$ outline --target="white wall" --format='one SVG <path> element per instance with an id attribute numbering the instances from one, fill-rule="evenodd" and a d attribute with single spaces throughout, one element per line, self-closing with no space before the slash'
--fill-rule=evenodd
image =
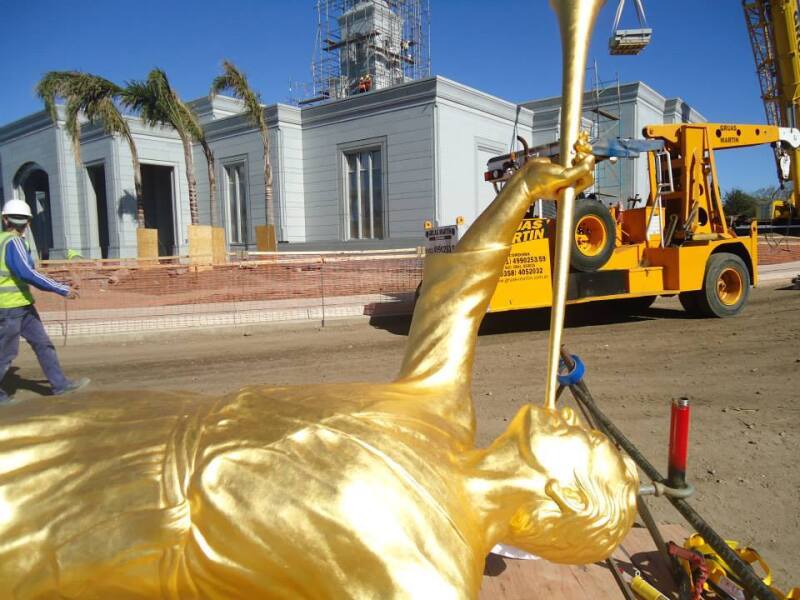
<path id="1" fill-rule="evenodd" d="M 47 173 L 49 181 L 50 203 L 54 248 L 50 251 L 53 258 L 64 255 L 67 244 L 67 234 L 80 227 L 77 218 L 68 218 L 64 211 L 65 199 L 76 196 L 74 169 L 71 149 L 65 132 L 46 121 L 38 119 L 45 125 L 23 133 L 12 139 L 0 144 L 0 159 L 3 165 L 3 185 L 4 201 L 14 198 L 24 199 L 22 193 L 14 188 L 13 181 L 20 168 L 33 161 Z M 68 163 L 72 169 L 72 178 L 64 170 Z M 31 119 L 41 115 L 31 115 Z"/>
<path id="2" fill-rule="evenodd" d="M 463 216 L 467 228 L 495 197 L 492 184 L 483 181 L 487 161 L 494 156 L 509 152 L 514 130 L 514 121 L 480 113 L 471 108 L 446 99 L 438 99 L 437 103 L 439 135 L 440 224 L 453 224 L 458 216 Z M 527 139 L 531 139 L 531 128 L 524 123 L 518 132 Z"/>
<path id="3" fill-rule="evenodd" d="M 82 165 L 77 167 L 78 205 L 82 213 L 81 224 L 82 247 L 74 249 L 86 258 L 101 258 L 101 251 L 99 244 L 99 227 L 97 209 L 97 199 L 88 176 L 87 166 L 103 165 L 105 172 L 105 182 L 108 218 L 109 242 L 109 257 L 119 257 L 119 209 L 115 201 L 117 197 L 116 190 L 118 186 L 114 176 L 115 170 L 114 162 L 116 139 L 110 136 L 102 135 L 81 143 L 81 153 Z"/>
<path id="4" fill-rule="evenodd" d="M 265 223 L 264 185 L 263 180 L 263 148 L 259 134 L 252 128 L 248 131 L 215 139 L 209 143 L 215 156 L 218 212 L 214 225 L 226 227 L 226 237 L 229 231 L 227 212 L 228 193 L 225 166 L 232 163 L 244 163 L 247 180 L 247 206 L 249 218 L 248 242 L 255 248 L 255 225 Z M 195 169 L 198 186 L 199 218 L 201 224 L 211 224 L 210 201 L 207 170 L 205 157 L 199 145 L 195 145 L 194 150 Z"/>
<path id="5" fill-rule="evenodd" d="M 270 140 L 270 162 L 272 170 L 273 201 L 275 213 L 276 234 L 279 241 L 305 242 L 305 208 L 303 200 L 302 134 L 299 108 L 282 105 L 273 105 L 265 108 Z M 255 226 L 266 223 L 265 187 L 263 165 L 263 146 L 259 132 L 242 114 L 228 118 L 218 119 L 215 123 L 207 125 L 206 134 L 215 157 L 219 212 L 214 224 L 229 229 L 227 180 L 224 166 L 234 163 L 244 163 L 247 180 L 247 199 L 250 227 L 248 245 L 254 249 L 256 244 Z M 199 145 L 194 146 L 194 157 L 197 173 L 200 223 L 211 224 L 207 171 L 205 157 Z"/>
<path id="6" fill-rule="evenodd" d="M 382 157 L 385 185 L 385 208 L 388 218 L 387 236 L 394 238 L 422 236 L 424 219 L 430 219 L 433 210 L 434 178 L 432 125 L 433 109 L 430 103 L 412 106 L 378 107 L 369 114 L 362 114 L 357 117 L 344 117 L 316 124 L 303 116 L 303 157 L 306 229 L 306 241 L 345 240 L 344 218 L 345 210 L 342 186 L 343 178 L 343 146 L 349 151 L 359 144 L 381 140 L 387 153 Z"/>
<path id="7" fill-rule="evenodd" d="M 190 217 L 184 154 L 182 145 L 177 135 L 171 129 L 158 127 L 152 129 L 144 126 L 136 119 L 129 122 L 141 164 L 149 164 L 173 167 L 173 218 L 175 230 L 176 254 L 188 254 L 188 226 L 191 222 Z M 115 180 L 114 195 L 109 197 L 109 210 L 116 206 L 117 214 L 120 214 L 119 233 L 119 256 L 128 257 L 136 256 L 137 249 L 136 228 L 136 206 L 133 167 L 129 145 L 118 138 L 114 146 Z"/>
<path id="8" fill-rule="evenodd" d="M 280 214 L 275 216 L 279 227 L 279 240 L 290 242 L 306 242 L 306 209 L 304 197 L 303 133 L 299 122 L 291 123 L 280 120 L 275 143 L 275 152 L 279 158 L 273 165 L 273 177 L 278 183 L 278 191 L 276 195 L 276 206 L 280 204 Z"/>

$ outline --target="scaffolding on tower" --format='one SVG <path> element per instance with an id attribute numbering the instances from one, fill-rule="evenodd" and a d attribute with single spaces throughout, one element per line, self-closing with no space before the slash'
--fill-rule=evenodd
<path id="1" fill-rule="evenodd" d="M 618 73 L 613 79 L 601 80 L 597 63 L 592 66 L 587 69 L 591 74 L 591 91 L 585 95 L 584 106 L 584 118 L 591 120 L 592 124 L 590 136 L 591 140 L 605 140 L 623 137 L 621 86 Z M 603 161 L 596 164 L 594 192 L 599 200 L 611 207 L 622 202 L 624 207 L 629 199 L 623 197 L 624 187 L 623 161 Z"/>
<path id="2" fill-rule="evenodd" d="M 430 76 L 430 0 L 315 0 L 317 21 L 314 56 L 311 67 L 312 79 L 309 84 L 292 84 L 291 91 L 295 103 L 303 105 L 334 99 L 340 99 Z"/>

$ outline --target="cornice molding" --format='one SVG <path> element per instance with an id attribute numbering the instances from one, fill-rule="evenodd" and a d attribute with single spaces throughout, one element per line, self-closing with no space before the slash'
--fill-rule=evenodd
<path id="1" fill-rule="evenodd" d="M 42 110 L 12 122 L 0 128 L 0 143 L 7 142 L 19 137 L 55 126 L 46 110 Z M 59 115 L 62 113 L 59 109 Z"/>

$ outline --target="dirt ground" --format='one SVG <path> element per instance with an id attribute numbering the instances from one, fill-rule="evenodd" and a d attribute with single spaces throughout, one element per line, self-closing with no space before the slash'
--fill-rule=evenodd
<path id="1" fill-rule="evenodd" d="M 688 319 L 675 298 L 659 299 L 653 308 L 636 317 L 603 317 L 595 308 L 571 315 L 565 342 L 587 362 L 587 381 L 600 406 L 658 467 L 665 471 L 670 399 L 687 396 L 693 405 L 689 476 L 697 491 L 692 503 L 722 535 L 756 547 L 772 566 L 779 588 L 800 585 L 800 354 L 800 291 L 780 289 L 775 284 L 753 291 L 750 304 L 742 316 L 725 320 Z M 58 351 L 70 376 L 91 376 L 94 390 L 141 389 L 181 389 L 223 394 L 250 383 L 293 383 L 390 379 L 401 361 L 409 319 L 338 323 L 323 328 L 301 325 L 153 335 L 73 339 Z M 479 443 L 483 445 L 497 436 L 522 403 L 542 401 L 548 317 L 544 311 L 487 316 L 479 342 L 475 366 L 474 397 L 478 413 Z M 46 401 L 47 388 L 30 349 L 24 347 L 4 385 L 29 401 Z M 665 500 L 655 499 L 650 502 L 660 522 L 681 522 L 681 518 Z"/>

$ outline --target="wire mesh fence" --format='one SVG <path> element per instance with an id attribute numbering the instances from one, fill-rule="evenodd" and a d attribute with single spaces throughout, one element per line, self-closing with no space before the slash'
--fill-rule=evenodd
<path id="1" fill-rule="evenodd" d="M 52 294 L 35 291 L 36 305 L 51 336 L 99 334 L 210 326 L 226 326 L 279 321 L 324 321 L 344 317 L 402 314 L 411 312 L 415 289 L 421 280 L 423 255 L 415 249 L 386 252 L 363 252 L 240 254 L 226 265 L 194 264 L 185 256 L 154 260 L 53 261 L 42 263 L 40 270 L 56 280 L 68 282 L 79 290 L 80 298 L 67 300 Z"/>
<path id="2" fill-rule="evenodd" d="M 421 280 L 424 254 L 421 248 L 385 251 L 297 253 L 238 253 L 227 264 L 211 265 L 201 258 L 171 257 L 150 260 L 44 261 L 39 269 L 56 280 L 68 282 L 77 287 L 81 297 L 73 301 L 34 290 L 38 308 L 50 336 L 66 338 L 70 335 L 108 334 L 199 327 L 230 326 L 283 321 L 315 321 L 323 324 L 328 320 L 347 317 L 409 314 L 413 308 L 414 294 Z M 761 237 L 759 248 L 759 263 L 763 265 L 800 260 L 800 243 L 795 238 Z"/>
<path id="3" fill-rule="evenodd" d="M 793 237 L 780 235 L 772 233 L 761 234 L 759 238 L 758 261 L 762 265 L 776 264 L 793 261 L 800 261 L 800 239 Z"/>

